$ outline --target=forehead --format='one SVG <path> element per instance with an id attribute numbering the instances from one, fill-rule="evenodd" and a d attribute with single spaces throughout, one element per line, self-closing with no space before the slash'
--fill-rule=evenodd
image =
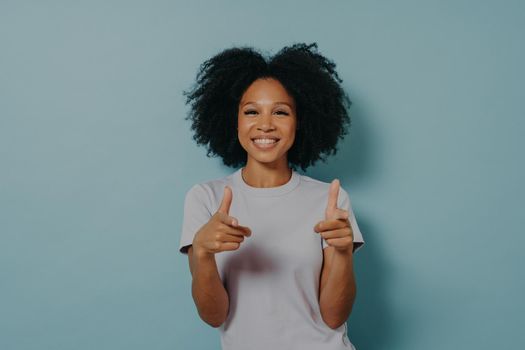
<path id="1" fill-rule="evenodd" d="M 283 85 L 276 79 L 272 78 L 259 78 L 250 85 L 244 93 L 241 99 L 241 104 L 245 104 L 249 102 L 262 104 L 269 103 L 284 102 L 293 105 L 294 103 L 292 96 L 287 91 Z"/>

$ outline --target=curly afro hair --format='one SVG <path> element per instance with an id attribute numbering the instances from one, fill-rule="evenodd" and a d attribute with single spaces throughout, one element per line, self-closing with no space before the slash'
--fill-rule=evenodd
<path id="1" fill-rule="evenodd" d="M 315 42 L 311 44 L 298 43 L 284 48 L 267 60 L 257 51 L 250 47 L 235 47 L 226 49 L 202 63 L 196 77 L 196 83 L 191 91 L 182 91 L 192 109 L 184 120 L 192 119 L 191 129 L 195 132 L 193 138 L 198 144 L 208 146 L 207 156 L 217 155 L 222 158 L 224 164 L 231 167 L 239 167 L 247 162 L 247 153 L 238 140 L 237 131 L 237 121 L 238 107 L 243 94 L 254 81 L 260 78 L 276 78 L 294 99 L 296 105 L 297 127 L 294 143 L 287 153 L 287 159 L 290 167 L 295 170 L 300 166 L 303 171 L 320 159 L 324 162 L 328 155 L 337 153 L 337 140 L 347 134 L 346 126 L 350 127 L 351 122 L 347 112 L 352 103 L 340 84 L 342 81 L 335 70 L 336 64 L 319 53 Z"/>

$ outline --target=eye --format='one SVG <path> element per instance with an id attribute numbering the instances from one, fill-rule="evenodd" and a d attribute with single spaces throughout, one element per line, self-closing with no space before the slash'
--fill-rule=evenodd
<path id="1" fill-rule="evenodd" d="M 245 113 L 243 114 L 248 115 L 257 114 L 257 111 L 255 110 L 247 110 L 243 112 Z M 279 110 L 274 113 L 284 115 L 289 115 L 289 113 L 285 111 L 281 110 Z"/>

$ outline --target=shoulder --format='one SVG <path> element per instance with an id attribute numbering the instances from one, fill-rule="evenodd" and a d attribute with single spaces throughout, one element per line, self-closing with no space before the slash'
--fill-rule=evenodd
<path id="1" fill-rule="evenodd" d="M 221 200 L 223 196 L 224 188 L 226 185 L 231 186 L 232 184 L 232 177 L 233 173 L 225 176 L 212 179 L 198 183 L 194 184 L 187 190 L 186 195 L 186 200 L 197 200 L 202 203 L 206 205 L 210 210 L 216 206 L 217 200 Z"/>
<path id="2" fill-rule="evenodd" d="M 328 198 L 329 189 L 332 181 L 328 182 L 322 181 L 318 179 L 308 176 L 300 174 L 301 180 L 301 185 L 302 191 L 311 195 L 320 195 L 323 199 Z M 349 199 L 348 192 L 344 189 L 342 185 L 340 184 L 338 199 L 340 204 L 348 199 Z"/>
<path id="3" fill-rule="evenodd" d="M 299 174 L 301 178 L 301 183 L 304 184 L 304 188 L 307 190 L 315 190 L 328 191 L 329 188 L 331 184 L 331 181 L 329 182 L 322 181 L 318 179 L 308 176 L 300 174 Z M 341 184 L 340 185 L 340 194 L 342 191 L 346 195 L 348 194 L 345 190 Z"/>
<path id="4" fill-rule="evenodd" d="M 306 175 L 299 174 L 299 175 L 301 179 L 301 183 L 305 185 L 308 188 L 319 188 L 323 189 L 328 187 L 329 183 L 320 180 Z"/>

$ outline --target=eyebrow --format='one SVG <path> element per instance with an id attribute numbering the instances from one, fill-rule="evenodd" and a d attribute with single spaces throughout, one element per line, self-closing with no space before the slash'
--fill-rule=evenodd
<path id="1" fill-rule="evenodd" d="M 293 107 L 288 103 L 283 101 L 281 102 L 275 102 L 275 104 L 282 104 L 286 105 L 291 108 Z M 252 101 L 248 101 L 243 104 L 243 106 L 249 104 L 259 104 L 256 102 Z"/>

